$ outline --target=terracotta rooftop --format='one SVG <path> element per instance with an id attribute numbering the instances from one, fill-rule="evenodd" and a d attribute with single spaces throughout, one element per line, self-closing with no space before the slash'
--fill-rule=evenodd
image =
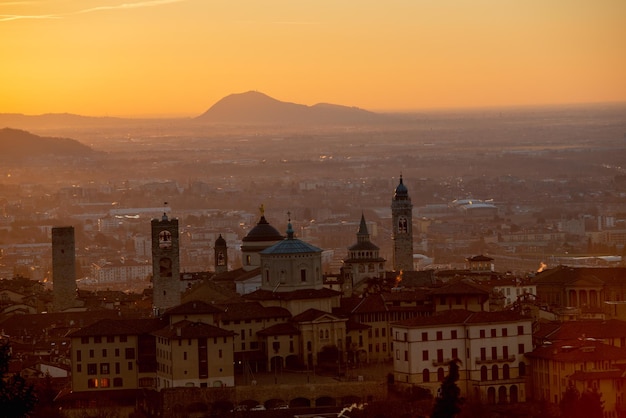
<path id="1" fill-rule="evenodd" d="M 97 336 L 136 335 L 145 334 L 160 328 L 167 324 L 166 318 L 150 318 L 148 319 L 104 319 L 85 327 L 71 333 L 68 336 L 72 338 L 80 337 Z"/>
<path id="2" fill-rule="evenodd" d="M 411 318 L 393 323 L 392 325 L 407 327 L 413 327 L 443 325 L 495 323 L 514 322 L 524 320 L 531 321 L 531 318 L 525 317 L 516 312 L 510 311 L 480 312 L 475 312 L 462 309 L 454 309 L 439 312 L 433 316 L 417 317 Z"/>
<path id="3" fill-rule="evenodd" d="M 162 337 L 175 340 L 180 339 L 186 339 L 202 337 L 210 338 L 234 336 L 234 332 L 230 331 L 201 322 L 193 322 L 185 320 L 169 325 L 152 332 L 152 334 L 158 337 Z"/>
<path id="4" fill-rule="evenodd" d="M 267 290 L 259 289 L 244 296 L 246 299 L 255 300 L 290 300 L 313 299 L 327 298 L 329 297 L 342 295 L 340 292 L 326 288 L 322 288 L 320 289 L 304 289 L 285 292 L 281 292 L 277 291 L 275 292 Z"/>
<path id="5" fill-rule="evenodd" d="M 165 312 L 165 315 L 174 315 L 197 314 L 218 314 L 223 312 L 223 310 L 212 304 L 197 300 L 198 301 L 190 301 L 177 306 L 170 309 Z"/>
<path id="6" fill-rule="evenodd" d="M 286 308 L 278 307 L 265 307 L 258 302 L 254 301 L 255 302 L 245 302 L 229 304 L 222 304 L 218 305 L 222 310 L 221 319 L 229 321 L 252 319 L 277 318 L 291 318 L 291 313 Z"/>
<path id="7" fill-rule="evenodd" d="M 258 335 L 266 336 L 283 335 L 296 335 L 300 333 L 298 329 L 294 325 L 290 323 L 279 323 L 264 329 L 257 332 Z"/>
<path id="8" fill-rule="evenodd" d="M 622 347 L 616 347 L 596 341 L 582 340 L 574 339 L 546 345 L 537 348 L 530 353 L 526 353 L 526 357 L 530 357 L 561 362 L 575 363 L 584 362 L 609 361 L 626 361 L 626 348 Z"/>

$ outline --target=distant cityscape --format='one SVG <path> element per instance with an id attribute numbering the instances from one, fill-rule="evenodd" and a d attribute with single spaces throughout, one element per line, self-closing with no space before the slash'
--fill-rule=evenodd
<path id="1" fill-rule="evenodd" d="M 108 155 L 82 161 L 65 170 L 65 157 L 27 159 L 30 171 L 6 165 L 0 192 L 0 329 L 12 352 L 8 373 L 18 373 L 43 393 L 44 389 L 54 393 L 46 406 L 62 417 L 81 417 L 380 416 L 381 409 L 405 417 L 429 417 L 451 362 L 458 363 L 464 408 L 484 411 L 482 416 L 561 417 L 567 393 L 600 395 L 604 418 L 626 417 L 626 175 L 616 161 L 626 154 L 616 137 L 589 145 L 586 137 L 567 141 L 571 132 L 543 145 L 530 141 L 504 145 L 498 133 L 473 132 L 484 140 L 459 148 L 457 128 L 469 122 L 444 117 L 407 130 L 407 120 L 392 128 L 371 127 L 356 133 L 314 132 L 304 139 L 294 133 L 255 127 L 200 145 L 194 156 L 184 148 L 198 143 L 199 126 L 181 135 L 178 149 L 167 149 L 161 137 L 148 135 L 131 140 L 121 134 L 76 130 L 78 136 L 93 132 L 93 142 Z M 524 123 L 511 128 L 518 115 L 499 126 L 516 139 L 524 136 Z M 428 137 L 431 128 L 448 129 L 440 143 L 432 144 Z M 412 134 L 420 137 L 419 146 L 406 144 Z M 41 401 L 33 416 L 46 416 Z M 528 129 L 538 133 L 540 122 L 531 121 Z M 300 139 L 311 145 L 299 155 Z M 130 141 L 147 149 L 139 154 Z M 261 141 L 250 146 L 258 130 Z"/>

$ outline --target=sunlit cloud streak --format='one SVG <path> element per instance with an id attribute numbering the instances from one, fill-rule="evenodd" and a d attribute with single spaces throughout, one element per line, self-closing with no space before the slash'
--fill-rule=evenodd
<path id="1" fill-rule="evenodd" d="M 116 5 L 106 6 L 98 6 L 86 9 L 70 12 L 58 14 L 30 15 L 0 15 L 0 22 L 31 19 L 60 19 L 68 16 L 106 11 L 119 10 L 126 10 L 158 6 L 163 5 L 184 2 L 189 0 L 148 0 L 131 3 L 124 3 Z M 13 2 L 14 5 L 21 4 L 29 4 L 35 2 Z"/>

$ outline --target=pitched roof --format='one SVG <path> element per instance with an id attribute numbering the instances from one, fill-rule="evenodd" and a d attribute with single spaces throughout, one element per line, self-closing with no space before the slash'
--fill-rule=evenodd
<path id="1" fill-rule="evenodd" d="M 104 319 L 88 326 L 72 332 L 68 336 L 72 338 L 78 337 L 99 336 L 133 335 L 137 335 L 149 333 L 167 324 L 166 318 L 149 318 L 147 319 Z"/>
<path id="2" fill-rule="evenodd" d="M 598 339 L 621 338 L 626 336 L 626 321 L 614 319 L 608 320 L 590 320 L 568 321 L 561 323 L 549 334 L 544 337 L 552 341 L 558 340 L 581 339 L 589 338 Z"/>
<path id="3" fill-rule="evenodd" d="M 513 311 L 475 312 L 462 309 L 454 309 L 439 312 L 431 316 L 415 317 L 393 323 L 392 325 L 407 327 L 415 327 L 445 325 L 468 324 L 498 323 L 526 321 L 531 321 L 531 319 Z"/>
<path id="4" fill-rule="evenodd" d="M 285 292 L 280 292 L 278 291 L 274 292 L 269 290 L 259 289 L 244 296 L 244 298 L 252 300 L 289 300 L 312 299 L 328 298 L 329 297 L 342 295 L 340 292 L 326 288 L 322 288 L 320 289 L 302 289 Z"/>
<path id="5" fill-rule="evenodd" d="M 526 353 L 526 357 L 538 358 L 560 362 L 568 362 L 572 363 L 602 361 L 622 361 L 626 360 L 626 348 L 612 346 L 595 341 L 568 340 L 542 346 L 537 348 L 530 353 Z"/>
<path id="6" fill-rule="evenodd" d="M 284 335 L 298 335 L 300 332 L 293 324 L 289 323 L 279 323 L 264 329 L 257 332 L 257 335 L 265 336 Z"/>
<path id="7" fill-rule="evenodd" d="M 252 319 L 275 318 L 291 318 L 291 313 L 285 308 L 273 306 L 269 307 L 265 307 L 258 302 L 254 302 L 246 302 L 227 304 L 220 304 L 219 306 L 223 311 L 221 315 L 221 319 L 230 321 Z"/>
<path id="8" fill-rule="evenodd" d="M 607 284 L 614 284 L 619 285 L 626 281 L 626 267 L 573 267 L 560 265 L 554 268 L 545 270 L 536 274 L 533 283 L 540 284 L 565 284 L 581 280 L 590 280 L 594 282 L 601 282 Z"/>
<path id="9" fill-rule="evenodd" d="M 488 296 L 490 292 L 486 288 L 469 280 L 464 279 L 462 280 L 454 281 L 438 288 L 433 289 L 429 294 L 436 295 L 469 295 L 467 294 L 476 295 L 483 295 Z"/>
<path id="10" fill-rule="evenodd" d="M 166 326 L 152 332 L 152 335 L 176 340 L 179 339 L 186 339 L 202 337 L 208 338 L 233 336 L 236 333 L 215 326 L 200 322 L 195 322 L 184 320 L 174 324 Z"/>
<path id="11" fill-rule="evenodd" d="M 174 307 L 166 311 L 165 315 L 178 315 L 201 314 L 216 314 L 221 313 L 224 311 L 217 306 L 198 300 L 193 300 Z"/>
<path id="12" fill-rule="evenodd" d="M 325 316 L 329 316 L 334 318 L 339 319 L 338 317 L 328 312 L 323 311 L 313 308 L 311 308 L 297 315 L 292 318 L 292 322 L 311 322 L 319 319 Z"/>

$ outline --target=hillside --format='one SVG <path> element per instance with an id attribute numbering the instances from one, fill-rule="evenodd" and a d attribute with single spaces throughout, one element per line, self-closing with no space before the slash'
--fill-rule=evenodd
<path id="1" fill-rule="evenodd" d="M 194 120 L 202 122 L 244 125 L 343 125 L 385 123 L 394 120 L 388 116 L 383 115 L 357 108 L 323 103 L 310 106 L 280 101 L 259 92 L 249 91 L 249 92 L 229 95 L 220 100 Z"/>
<path id="2" fill-rule="evenodd" d="M 95 151 L 73 139 L 65 138 L 41 137 L 26 131 L 9 128 L 0 129 L 0 159 L 13 161 L 31 158 L 50 157 L 70 157 L 77 158 L 93 156 Z"/>

